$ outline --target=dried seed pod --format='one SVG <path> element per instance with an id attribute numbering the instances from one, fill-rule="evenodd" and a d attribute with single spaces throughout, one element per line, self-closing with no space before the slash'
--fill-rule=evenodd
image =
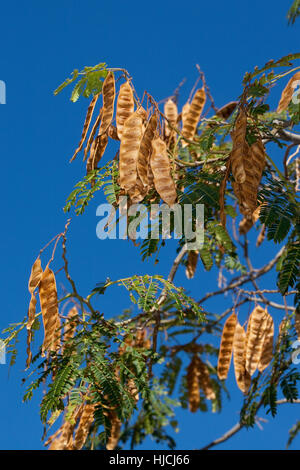
<path id="1" fill-rule="evenodd" d="M 142 201 L 147 194 L 148 192 L 148 188 L 143 185 L 138 175 L 136 181 L 136 182 L 135 186 L 134 186 L 128 190 L 128 194 L 132 203 L 137 204 Z"/>
<path id="2" fill-rule="evenodd" d="M 135 383 L 134 379 L 129 379 L 127 384 L 127 388 L 129 393 L 132 397 L 135 403 L 137 403 L 139 399 L 139 395 L 137 387 Z"/>
<path id="3" fill-rule="evenodd" d="M 265 320 L 266 311 L 260 306 L 256 306 L 250 316 L 250 325 L 246 348 L 246 362 L 245 366 L 251 377 L 256 370 L 261 356 L 261 352 L 263 347 L 264 342 Z"/>
<path id="4" fill-rule="evenodd" d="M 170 167 L 170 163 L 169 158 L 167 154 L 167 148 L 165 142 L 161 138 L 157 138 L 152 141 L 152 147 L 153 151 L 151 155 L 150 161 L 151 167 L 154 177 L 154 182 L 155 188 L 158 193 L 164 202 L 171 206 L 176 202 L 177 196 L 175 184 L 171 176 Z"/>
<path id="5" fill-rule="evenodd" d="M 295 327 L 297 335 L 298 340 L 300 341 L 300 313 L 296 312 L 295 315 Z"/>
<path id="6" fill-rule="evenodd" d="M 127 81 L 121 85 L 117 102 L 116 120 L 117 126 L 117 133 L 120 140 L 121 140 L 123 127 L 126 120 L 134 111 L 134 101 L 133 92 L 129 82 Z"/>
<path id="7" fill-rule="evenodd" d="M 120 187 L 127 191 L 135 186 L 137 178 L 137 163 L 140 145 L 143 133 L 142 122 L 142 117 L 135 111 L 125 122 L 123 127 L 119 158 Z"/>
<path id="8" fill-rule="evenodd" d="M 88 108 L 83 128 L 81 139 L 75 152 L 70 161 L 71 162 L 76 158 L 77 154 L 81 151 L 88 132 L 89 127 L 91 122 L 95 106 L 99 97 L 99 93 L 93 97 L 93 98 Z"/>
<path id="9" fill-rule="evenodd" d="M 279 113 L 287 109 L 290 102 L 292 98 L 296 86 L 292 86 L 295 82 L 300 80 L 300 72 L 298 72 L 292 76 L 288 82 L 281 95 L 281 97 L 277 108 L 277 112 Z"/>
<path id="10" fill-rule="evenodd" d="M 226 227 L 226 223 L 225 204 L 225 195 L 226 185 L 230 172 L 230 159 L 228 159 L 226 163 L 226 170 L 223 178 L 220 184 L 219 198 L 220 212 L 220 219 L 221 223 L 224 228 Z"/>
<path id="11" fill-rule="evenodd" d="M 232 171 L 235 181 L 240 184 L 245 182 L 246 176 L 244 165 L 244 160 L 249 149 L 249 147 L 245 139 L 246 135 L 247 123 L 247 117 L 245 111 L 241 108 L 237 117 L 235 124 L 235 128 L 232 134 L 232 138 L 233 142 L 231 154 L 230 158 L 231 162 Z"/>
<path id="12" fill-rule="evenodd" d="M 269 365 L 273 357 L 273 349 L 274 327 L 273 317 L 266 312 L 264 322 L 264 340 L 258 365 L 258 369 L 261 373 Z"/>
<path id="13" fill-rule="evenodd" d="M 152 149 L 151 143 L 154 138 L 157 127 L 157 115 L 153 114 L 150 119 L 148 123 L 142 138 L 140 145 L 137 163 L 137 168 L 139 177 L 142 183 L 147 188 L 149 183 L 148 178 L 148 171 L 149 161 Z"/>
<path id="14" fill-rule="evenodd" d="M 120 141 L 120 139 L 117 132 L 117 128 L 113 125 L 111 124 L 108 129 L 108 137 L 109 137 L 114 140 Z"/>
<path id="15" fill-rule="evenodd" d="M 228 318 L 225 323 L 223 329 L 220 347 L 218 359 L 218 365 L 217 369 L 218 373 L 219 380 L 225 380 L 227 377 L 230 365 L 232 353 L 234 336 L 235 332 L 235 328 L 237 323 L 237 317 L 235 313 L 232 313 Z"/>
<path id="16" fill-rule="evenodd" d="M 94 420 L 94 417 L 95 405 L 86 403 L 84 407 L 82 412 L 78 426 L 75 433 L 74 442 L 74 450 L 79 450 L 82 448 L 86 441 L 91 426 Z"/>
<path id="17" fill-rule="evenodd" d="M 64 346 L 72 337 L 73 339 L 76 330 L 78 319 L 78 311 L 76 305 L 69 310 L 67 317 L 67 319 L 64 326 L 64 336 L 63 334 Z"/>
<path id="18" fill-rule="evenodd" d="M 114 412 L 110 411 L 109 415 L 110 419 L 111 425 L 110 435 L 106 444 L 106 449 L 109 450 L 114 450 L 116 447 L 118 443 L 120 435 L 121 425 L 122 423 Z"/>
<path id="19" fill-rule="evenodd" d="M 60 436 L 53 439 L 50 445 L 48 450 L 67 450 L 70 444 L 73 435 L 74 425 L 72 424 L 68 421 L 64 421 L 64 422 L 60 429 L 59 430 L 61 434 L 60 435 Z"/>
<path id="20" fill-rule="evenodd" d="M 57 330 L 60 326 L 60 320 L 58 310 L 57 293 L 55 277 L 53 271 L 47 266 L 42 276 L 39 287 L 39 292 L 42 315 L 44 327 L 44 339 L 42 347 L 42 355 L 47 351 L 55 351 L 57 347 Z"/>
<path id="21" fill-rule="evenodd" d="M 166 137 L 170 136 L 172 130 L 169 125 L 168 120 L 174 128 L 176 125 L 178 115 L 178 111 L 177 106 L 174 102 L 174 101 L 170 99 L 165 103 L 164 108 L 164 113 L 167 119 L 165 122 L 165 127 L 164 132 Z"/>
<path id="22" fill-rule="evenodd" d="M 229 118 L 236 108 L 238 104 L 238 101 L 232 101 L 234 102 L 230 102 L 225 105 L 216 112 L 216 116 L 223 118 L 225 120 L 227 120 Z"/>
<path id="23" fill-rule="evenodd" d="M 212 400 L 216 398 L 216 395 L 214 390 L 212 386 L 212 383 L 210 377 L 208 368 L 206 364 L 200 360 L 198 368 L 199 374 L 199 384 L 205 395 L 208 400 Z"/>
<path id="24" fill-rule="evenodd" d="M 42 277 L 43 271 L 41 265 L 41 261 L 39 257 L 35 260 L 35 261 L 32 267 L 28 285 L 28 289 L 31 295 L 31 298 L 29 306 L 28 315 L 27 329 L 31 329 L 32 325 L 34 321 L 35 317 L 36 298 L 34 294 L 35 289 L 39 286 Z"/>
<path id="25" fill-rule="evenodd" d="M 196 250 L 191 250 L 188 252 L 188 256 L 186 270 L 186 275 L 188 279 L 192 279 L 194 277 L 197 265 L 199 254 L 200 253 Z"/>
<path id="26" fill-rule="evenodd" d="M 251 384 L 251 377 L 245 367 L 245 363 L 246 335 L 244 328 L 238 323 L 236 325 L 233 343 L 233 357 L 235 373 L 236 381 L 238 386 L 243 393 L 247 394 Z"/>
<path id="27" fill-rule="evenodd" d="M 197 126 L 203 110 L 205 104 L 206 98 L 206 94 L 204 88 L 197 90 L 192 101 L 188 112 L 185 119 L 183 118 L 182 123 L 183 121 L 182 133 L 183 137 L 188 138 L 186 139 L 192 140 L 196 132 Z M 183 148 L 189 144 L 183 140 L 182 144 Z"/>
<path id="28" fill-rule="evenodd" d="M 188 102 L 183 106 L 181 116 L 182 124 L 182 128 L 185 124 L 186 126 L 186 121 L 190 107 L 191 106 L 189 102 Z"/>
<path id="29" fill-rule="evenodd" d="M 147 121 L 147 117 L 148 115 L 146 110 L 141 106 L 139 106 L 136 111 L 137 114 L 142 117 L 143 123 Z"/>
<path id="30" fill-rule="evenodd" d="M 94 145 L 92 145 L 89 157 L 86 166 L 87 174 L 91 171 L 96 169 L 99 162 L 103 156 L 107 146 L 108 141 L 108 137 L 106 133 L 105 134 L 99 135 L 96 137 Z"/>
<path id="31" fill-rule="evenodd" d="M 194 354 L 190 363 L 187 369 L 187 387 L 189 404 L 189 408 L 191 412 L 195 412 L 198 410 L 200 402 L 199 378 L 199 368 L 200 360 L 196 353 Z"/>
<path id="32" fill-rule="evenodd" d="M 265 224 L 263 224 L 260 232 L 257 238 L 256 245 L 256 247 L 259 247 L 263 242 L 265 238 L 266 230 Z"/>
<path id="33" fill-rule="evenodd" d="M 246 234 L 252 227 L 255 224 L 259 217 L 260 210 L 260 206 L 258 206 L 253 213 L 251 217 L 251 218 L 244 217 L 242 221 L 240 222 L 239 227 L 239 233 L 242 234 Z"/>
<path id="34" fill-rule="evenodd" d="M 87 157 L 87 155 L 90 149 L 98 128 L 99 127 L 102 115 L 102 108 L 94 124 L 88 139 L 86 146 L 84 150 L 84 160 L 82 161 L 85 161 Z"/>
<path id="35" fill-rule="evenodd" d="M 109 72 L 106 77 L 104 81 L 102 89 L 103 99 L 103 108 L 102 119 L 99 131 L 99 137 L 106 132 L 112 120 L 114 111 L 115 89 L 115 83 L 114 74 L 111 72 Z"/>

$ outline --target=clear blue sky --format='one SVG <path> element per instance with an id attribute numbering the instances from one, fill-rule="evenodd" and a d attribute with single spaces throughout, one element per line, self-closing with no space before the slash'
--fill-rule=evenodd
<path id="1" fill-rule="evenodd" d="M 85 171 L 80 157 L 72 166 L 68 162 L 79 138 L 87 104 L 84 98 L 74 105 L 69 100 L 69 90 L 54 98 L 53 91 L 72 70 L 104 61 L 113 67 L 125 67 L 134 78 L 136 89 L 140 94 L 145 89 L 159 100 L 171 94 L 183 77 L 187 78 L 182 100 L 187 97 L 197 75 L 195 64 L 200 63 L 218 107 L 240 95 L 242 74 L 271 59 L 275 59 L 299 49 L 299 23 L 292 27 L 287 27 L 286 14 L 290 2 L 275 0 L 235 0 L 204 2 L 199 0 L 142 2 L 138 1 L 65 0 L 46 2 L 29 0 L 25 2 L 5 2 L 1 4 L 0 52 L 0 78 L 7 84 L 7 105 L 0 105 L 0 147 L 2 167 L 1 190 L 1 260 L 0 283 L 2 291 L 0 325 L 1 331 L 10 322 L 19 321 L 26 315 L 29 298 L 27 284 L 31 265 L 41 247 L 63 228 L 66 218 L 62 211 L 65 199 Z M 101 241 L 96 238 L 96 206 L 102 201 L 100 197 L 92 203 L 85 215 L 73 221 L 70 231 L 70 269 L 83 295 L 108 276 L 113 279 L 138 273 L 167 273 L 174 253 L 172 244 L 158 265 L 141 262 L 132 244 L 127 241 Z M 0 364 L 0 410 L 1 416 L 0 449 L 40 449 L 42 429 L 38 415 L 41 392 L 35 396 L 30 404 L 22 404 L 23 388 L 20 383 L 24 375 L 25 345 L 21 340 L 19 358 L 8 378 L 8 367 Z M 230 372 L 229 383 L 232 397 L 220 415 L 179 412 L 180 425 L 178 449 L 197 448 L 222 434 L 237 421 L 241 397 Z M 279 449 L 284 447 L 288 430 L 298 417 L 296 408 L 283 405 L 275 421 L 269 416 L 263 432 L 257 429 L 241 432 L 218 449 Z M 196 278 L 188 283 L 181 268 L 175 282 L 189 288 L 197 298 L 204 288 L 211 289 L 216 279 L 216 273 L 204 274 L 199 268 Z M 102 298 L 100 307 L 107 315 L 120 313 L 128 304 L 127 296 L 119 290 L 114 290 Z M 270 254 L 263 249 L 254 258 L 259 265 Z M 209 305 L 217 311 L 225 308 L 216 302 Z M 143 448 L 153 448 L 152 441 L 148 440 Z M 296 449 L 300 442 L 296 440 L 292 448 Z M 274 316 L 280 318 L 282 314 L 274 311 Z M 280 91 L 274 93 L 275 103 Z"/>

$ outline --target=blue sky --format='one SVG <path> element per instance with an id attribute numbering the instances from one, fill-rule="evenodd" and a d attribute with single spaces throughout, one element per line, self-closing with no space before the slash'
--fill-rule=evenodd
<path id="1" fill-rule="evenodd" d="M 139 95 L 146 89 L 159 101 L 172 93 L 183 78 L 187 78 L 180 104 L 184 103 L 197 76 L 195 64 L 199 62 L 218 107 L 240 95 L 242 76 L 255 66 L 299 50 L 299 24 L 289 28 L 285 17 L 290 2 L 272 0 L 216 1 L 212 2 L 155 0 L 146 4 L 139 1 L 116 2 L 64 0 L 47 2 L 29 0 L 25 2 L 6 2 L 1 5 L 0 52 L 0 79 L 5 81 L 7 88 L 7 105 L 0 105 L 0 150 L 2 159 L 1 208 L 2 228 L 0 234 L 2 253 L 0 276 L 2 294 L 0 324 L 1 331 L 10 322 L 21 321 L 26 314 L 29 297 L 27 285 L 31 265 L 42 246 L 63 228 L 66 218 L 62 208 L 75 183 L 83 176 L 84 168 L 80 157 L 71 166 L 68 161 L 79 139 L 87 102 L 84 98 L 75 104 L 69 102 L 69 90 L 54 98 L 53 91 L 74 69 L 104 61 L 112 67 L 125 67 L 133 77 Z M 85 216 L 73 220 L 70 230 L 69 254 L 71 271 L 83 295 L 108 276 L 113 279 L 138 273 L 167 273 L 175 253 L 173 244 L 155 267 L 153 262 L 142 263 L 132 244 L 127 241 L 101 241 L 96 238 L 96 206 L 102 201 L 100 197 L 92 203 Z M 0 364 L 0 408 L 1 412 L 0 449 L 41 449 L 42 428 L 38 416 L 41 393 L 37 393 L 30 404 L 22 404 L 25 349 L 22 339 L 17 363 L 8 375 L 8 367 Z M 241 394 L 235 385 L 232 370 L 228 382 L 232 396 L 221 415 L 179 413 L 180 433 L 177 437 L 179 449 L 197 448 L 222 434 L 238 420 Z M 241 432 L 218 449 L 279 449 L 284 447 L 289 427 L 297 420 L 296 408 L 285 404 L 280 408 L 276 421 L 269 417 L 263 431 L 257 429 Z M 181 268 L 175 283 L 185 286 L 198 298 L 198 291 L 211 290 L 216 280 L 216 272 L 205 274 L 199 269 L 196 278 L 188 283 Z M 101 299 L 101 308 L 107 315 L 120 313 L 128 304 L 127 296 L 121 290 L 113 290 Z M 271 253 L 264 248 L 253 257 L 259 265 Z M 273 103 L 277 102 L 281 88 L 273 92 Z M 212 302 L 209 307 L 224 310 L 223 306 Z M 143 448 L 154 448 L 148 439 Z M 278 320 L 283 314 L 273 311 Z M 297 439 L 292 448 L 297 449 Z"/>

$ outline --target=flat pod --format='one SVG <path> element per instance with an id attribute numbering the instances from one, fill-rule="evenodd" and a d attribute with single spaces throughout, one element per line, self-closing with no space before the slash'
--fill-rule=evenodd
<path id="1" fill-rule="evenodd" d="M 246 340 L 246 334 L 244 329 L 238 322 L 235 329 L 233 344 L 233 356 L 235 375 L 237 384 L 241 391 L 245 394 L 247 394 L 251 384 L 251 378 L 245 367 Z"/>
<path id="2" fill-rule="evenodd" d="M 53 272 L 48 266 L 44 272 L 39 287 L 39 292 L 44 328 L 44 339 L 42 347 L 42 354 L 46 351 L 53 351 L 57 350 L 58 344 L 57 330 L 60 326 L 60 320 L 58 310 L 57 291 L 55 277 Z"/>
<path id="3" fill-rule="evenodd" d="M 199 254 L 197 250 L 189 250 L 188 255 L 187 263 L 186 268 L 186 276 L 188 279 L 192 279 L 194 277 L 197 265 Z"/>
<path id="4" fill-rule="evenodd" d="M 143 118 L 135 111 L 125 122 L 124 124 L 120 146 L 119 161 L 120 187 L 128 191 L 136 185 L 137 177 L 137 164 L 141 140 L 142 140 L 143 130 Z"/>
<path id="5" fill-rule="evenodd" d="M 199 384 L 205 395 L 208 400 L 214 400 L 216 397 L 215 391 L 214 391 L 210 377 L 208 368 L 206 364 L 202 361 L 200 360 L 198 368 L 199 374 Z"/>
<path id="6" fill-rule="evenodd" d="M 157 127 L 158 120 L 157 119 L 157 115 L 153 114 L 150 119 L 147 125 L 141 141 L 139 151 L 137 165 L 138 174 L 141 181 L 144 186 L 148 187 L 149 182 L 148 177 L 148 167 L 151 153 L 152 149 L 152 142 L 154 138 Z"/>
<path id="7" fill-rule="evenodd" d="M 237 117 L 235 124 L 235 128 L 232 134 L 232 138 L 233 142 L 231 154 L 230 156 L 232 171 L 235 181 L 240 184 L 246 181 L 246 175 L 244 165 L 244 159 L 249 149 L 248 145 L 246 141 L 247 117 L 245 111 L 241 108 Z"/>
<path id="8" fill-rule="evenodd" d="M 274 328 L 274 324 L 272 316 L 265 311 L 264 328 L 264 335 L 263 344 L 261 352 L 260 359 L 258 365 L 258 369 L 261 373 L 269 365 L 273 357 L 273 348 Z"/>
<path id="9" fill-rule="evenodd" d="M 94 417 L 95 405 L 87 403 L 84 407 L 82 412 L 78 426 L 75 433 L 74 442 L 74 450 L 80 450 L 83 446 L 88 436 L 89 431 L 92 424 L 94 420 Z"/>
<path id="10" fill-rule="evenodd" d="M 223 329 L 218 359 L 218 364 L 217 368 L 218 376 L 220 380 L 225 380 L 227 377 L 230 365 L 232 354 L 234 335 L 237 322 L 237 317 L 235 313 L 232 313 L 228 318 L 225 323 Z"/>
<path id="11" fill-rule="evenodd" d="M 126 120 L 134 111 L 134 101 L 133 92 L 129 82 L 127 81 L 121 85 L 117 101 L 116 121 L 117 125 L 117 133 L 120 140 L 121 140 L 122 136 L 123 127 Z"/>
<path id="12" fill-rule="evenodd" d="M 70 161 L 71 162 L 75 159 L 77 155 L 81 150 L 83 146 L 83 144 L 86 138 L 88 131 L 92 118 L 95 106 L 99 97 L 99 93 L 93 97 L 93 98 L 88 108 L 83 128 L 81 139 L 75 152 Z"/>
<path id="13" fill-rule="evenodd" d="M 225 120 L 227 120 L 234 111 L 236 108 L 238 104 L 238 101 L 232 101 L 234 102 L 230 102 L 225 105 L 216 112 L 216 116 L 223 118 Z"/>
<path id="14" fill-rule="evenodd" d="M 167 148 L 165 142 L 161 138 L 157 138 L 152 141 L 152 149 L 153 149 L 150 161 L 151 167 L 153 173 L 154 179 L 154 185 L 156 190 L 164 202 L 171 206 L 176 202 L 177 196 L 175 184 L 171 176 L 170 167 L 170 163 L 169 158 L 167 154 Z"/>
<path id="15" fill-rule="evenodd" d="M 183 122 L 182 133 L 183 137 L 188 138 L 186 139 L 192 140 L 196 132 L 197 126 L 203 110 L 206 100 L 206 96 L 204 88 L 197 90 L 194 96 L 189 109 L 185 118 L 183 118 Z M 183 140 L 182 144 L 183 148 L 189 144 Z"/>
<path id="16" fill-rule="evenodd" d="M 35 289 L 39 286 L 42 276 L 43 272 L 41 265 L 41 261 L 39 257 L 35 260 L 35 261 L 32 267 L 28 285 L 28 289 L 31 295 L 31 298 L 29 306 L 28 315 L 27 329 L 30 329 L 33 323 L 35 318 L 35 314 L 36 300 L 34 293 Z"/>
<path id="17" fill-rule="evenodd" d="M 251 314 L 249 319 L 250 323 L 249 334 L 248 332 L 246 351 L 246 369 L 249 373 L 251 377 L 256 370 L 261 356 L 261 352 L 263 347 L 264 342 L 265 324 L 265 318 L 266 314 L 265 310 L 261 307 L 257 305 Z"/>
<path id="18" fill-rule="evenodd" d="M 114 111 L 115 89 L 115 83 L 114 74 L 111 72 L 109 72 L 104 81 L 102 90 L 103 98 L 103 108 L 102 119 L 99 131 L 99 137 L 106 132 L 112 120 Z"/>
<path id="19" fill-rule="evenodd" d="M 187 369 L 187 374 L 186 378 L 187 382 L 187 386 L 189 406 L 189 410 L 194 413 L 198 410 L 200 403 L 200 397 L 199 376 L 199 372 L 200 360 L 196 353 L 194 354 L 190 363 Z"/>
<path id="20" fill-rule="evenodd" d="M 164 108 L 164 113 L 167 119 L 167 121 L 165 121 L 165 136 L 168 137 L 171 133 L 171 129 L 168 123 L 168 121 L 170 122 L 172 126 L 175 126 L 177 121 L 178 113 L 177 105 L 175 104 L 173 100 L 170 99 L 165 103 Z"/>

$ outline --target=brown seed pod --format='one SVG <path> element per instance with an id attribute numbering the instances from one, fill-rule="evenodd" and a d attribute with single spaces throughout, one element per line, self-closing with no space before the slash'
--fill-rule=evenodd
<path id="1" fill-rule="evenodd" d="M 34 294 L 35 289 L 39 286 L 42 277 L 43 271 L 41 265 L 41 261 L 39 257 L 35 260 L 35 261 L 32 267 L 28 285 L 28 289 L 31 295 L 31 298 L 29 306 L 28 315 L 27 329 L 31 329 L 33 323 L 35 318 L 35 314 L 36 310 L 35 311 L 36 303 L 36 298 Z"/>
<path id="2" fill-rule="evenodd" d="M 117 132 L 117 128 L 113 125 L 111 124 L 108 129 L 108 137 L 109 137 L 114 140 L 120 141 L 120 139 Z"/>
<path id="3" fill-rule="evenodd" d="M 169 137 L 172 131 L 168 123 L 169 121 L 171 125 L 175 127 L 176 125 L 178 115 L 178 111 L 177 106 L 174 102 L 174 101 L 170 99 L 165 103 L 164 108 L 164 113 L 167 119 L 166 121 L 165 119 L 165 126 L 164 133 L 166 137 Z"/>
<path id="4" fill-rule="evenodd" d="M 256 247 L 259 247 L 263 242 L 265 238 L 266 230 L 265 224 L 263 224 L 260 232 L 257 238 L 256 245 Z"/>
<path id="5" fill-rule="evenodd" d="M 232 313 L 228 318 L 225 323 L 223 329 L 220 347 L 218 359 L 218 365 L 217 369 L 218 373 L 219 380 L 225 380 L 227 377 L 230 365 L 232 353 L 234 336 L 235 332 L 235 328 L 237 323 L 237 317 L 235 313 Z"/>
<path id="6" fill-rule="evenodd" d="M 281 97 L 277 108 L 277 112 L 279 113 L 287 109 L 290 102 L 292 98 L 295 88 L 295 87 L 292 86 L 295 81 L 300 80 L 300 72 L 298 72 L 292 76 L 288 82 L 281 95 Z"/>
<path id="7" fill-rule="evenodd" d="M 110 435 L 106 444 L 106 449 L 109 450 L 114 450 L 116 447 L 118 443 L 120 435 L 121 426 L 121 422 L 117 416 L 113 411 L 109 411 L 109 416 L 111 424 L 111 428 Z"/>
<path id="8" fill-rule="evenodd" d="M 225 105 L 216 112 L 216 116 L 223 118 L 225 120 L 227 120 L 229 118 L 236 108 L 238 104 L 238 101 L 232 101 L 234 102 L 230 102 Z"/>
<path id="9" fill-rule="evenodd" d="M 48 450 L 67 450 L 69 446 L 72 439 L 74 427 L 69 421 L 65 421 L 59 430 L 60 432 L 60 436 L 53 439 L 50 445 Z"/>
<path id="10" fill-rule="evenodd" d="M 125 121 L 122 132 L 122 137 L 120 146 L 119 163 L 120 183 L 120 187 L 127 191 L 135 186 L 137 178 L 137 163 L 140 145 L 142 139 L 143 131 L 142 123 L 143 124 L 142 118 L 136 111 Z"/>
<path id="11" fill-rule="evenodd" d="M 83 161 L 85 161 L 87 157 L 87 155 L 90 149 L 98 128 L 99 127 L 102 115 L 102 108 L 94 124 L 88 139 L 86 146 L 84 150 L 84 157 Z"/>
<path id="12" fill-rule="evenodd" d="M 273 348 L 274 328 L 274 324 L 272 316 L 266 311 L 265 315 L 264 324 L 264 340 L 260 358 L 258 365 L 258 369 L 261 373 L 269 365 L 273 357 Z"/>
<path id="13" fill-rule="evenodd" d="M 148 192 L 148 188 L 143 185 L 138 175 L 136 181 L 136 182 L 135 186 L 134 186 L 128 190 L 128 194 L 132 203 L 137 204 L 142 201 L 147 194 Z"/>
<path id="14" fill-rule="evenodd" d="M 74 444 L 73 446 L 74 450 L 79 450 L 82 448 L 86 441 L 91 426 L 94 420 L 94 417 L 95 405 L 86 403 L 84 407 L 82 412 L 78 426 L 76 430 L 74 440 Z"/>
<path id="15" fill-rule="evenodd" d="M 125 83 L 121 85 L 117 102 L 116 120 L 117 126 L 117 133 L 120 140 L 121 140 L 123 127 L 126 120 L 134 111 L 134 101 L 133 92 L 130 84 L 127 80 Z"/>
<path id="16" fill-rule="evenodd" d="M 230 172 L 230 159 L 228 159 L 226 163 L 226 170 L 223 178 L 220 184 L 219 196 L 220 214 L 220 219 L 221 223 L 224 228 L 226 227 L 226 223 L 225 204 L 225 195 L 226 185 Z"/>
<path id="17" fill-rule="evenodd" d="M 139 177 L 142 183 L 147 188 L 149 183 L 148 178 L 148 169 L 150 157 L 152 149 L 151 143 L 154 138 L 157 127 L 158 120 L 156 114 L 153 114 L 150 119 L 147 125 L 141 141 L 139 151 L 137 163 L 137 168 Z"/>
<path id="18" fill-rule="evenodd" d="M 238 386 L 243 393 L 247 394 L 251 384 L 251 377 L 245 367 L 245 363 L 246 335 L 244 328 L 238 323 L 236 325 L 233 343 L 233 357 L 235 373 L 236 381 Z"/>
<path id="19" fill-rule="evenodd" d="M 64 333 L 63 337 L 64 345 L 65 346 L 71 338 L 73 338 L 75 333 L 78 321 L 78 310 L 76 306 L 74 306 L 69 310 L 66 321 L 64 325 Z"/>
<path id="20" fill-rule="evenodd" d="M 257 221 L 259 217 L 260 210 L 260 206 L 258 206 L 253 213 L 251 217 L 251 218 L 244 217 L 242 221 L 240 222 L 239 227 L 239 233 L 242 234 L 246 234 L 252 227 Z"/>
<path id="21" fill-rule="evenodd" d="M 127 388 L 129 393 L 132 397 L 135 403 L 137 403 L 139 399 L 139 395 L 137 387 L 135 383 L 134 379 L 129 379 L 127 384 Z"/>
<path id="22" fill-rule="evenodd" d="M 58 310 L 57 293 L 55 277 L 53 271 L 47 266 L 42 276 L 39 287 L 39 292 L 44 328 L 44 339 L 42 347 L 42 355 L 47 351 L 55 351 L 58 346 L 57 330 L 60 326 L 60 320 Z"/>
<path id="23" fill-rule="evenodd" d="M 247 341 L 246 350 L 246 361 L 245 365 L 246 369 L 249 373 L 251 377 L 256 370 L 261 356 L 261 352 L 263 347 L 264 342 L 265 322 L 265 317 L 266 313 L 264 309 L 260 306 L 256 306 L 251 314 L 249 319 L 250 325 Z"/>
<path id="24" fill-rule="evenodd" d="M 194 277 L 197 265 L 199 254 L 200 253 L 196 250 L 189 250 L 188 255 L 186 270 L 186 276 L 188 279 L 192 279 Z"/>
<path id="25" fill-rule="evenodd" d="M 150 161 L 151 167 L 154 177 L 154 182 L 155 188 L 158 193 L 164 202 L 171 206 L 176 202 L 177 196 L 175 184 L 171 176 L 170 169 L 170 163 L 169 158 L 167 154 L 167 148 L 165 143 L 162 139 L 158 137 L 152 141 L 152 147 L 153 151 L 151 155 Z"/>
<path id="26" fill-rule="evenodd" d="M 108 137 L 106 132 L 105 134 L 99 135 L 96 137 L 94 145 L 92 145 L 89 157 L 86 166 L 87 174 L 91 171 L 96 169 L 99 162 L 103 156 L 107 146 L 108 141 Z"/>
<path id="27" fill-rule="evenodd" d="M 75 159 L 77 155 L 81 150 L 82 148 L 87 135 L 88 131 L 92 118 L 95 106 L 99 97 L 99 93 L 93 97 L 93 98 L 88 108 L 83 128 L 81 139 L 75 152 L 70 161 L 71 162 Z"/>
<path id="28" fill-rule="evenodd" d="M 99 137 L 106 132 L 112 120 L 114 111 L 115 89 L 115 83 L 114 74 L 111 72 L 109 72 L 106 77 L 104 81 L 102 90 L 103 98 L 103 108 L 102 119 L 99 131 Z"/>
<path id="29" fill-rule="evenodd" d="M 232 149 L 230 157 L 232 171 L 235 181 L 240 184 L 245 182 L 246 176 L 244 165 L 244 160 L 249 150 L 248 145 L 245 139 L 246 135 L 247 123 L 247 117 L 245 111 L 241 108 L 237 117 L 234 130 L 232 134 L 232 138 L 233 142 Z"/>
<path id="30" fill-rule="evenodd" d="M 212 383 L 210 377 L 208 368 L 206 364 L 200 360 L 199 359 L 199 364 L 198 368 L 199 374 L 199 384 L 205 395 L 208 400 L 212 400 L 216 398 L 216 395 L 214 390 L 212 386 Z"/>
<path id="31" fill-rule="evenodd" d="M 186 123 L 187 116 L 190 109 L 190 105 L 191 106 L 189 102 L 188 102 L 183 106 L 181 114 L 182 126 L 183 127 Z"/>
<path id="32" fill-rule="evenodd" d="M 182 133 L 183 137 L 188 138 L 186 139 L 192 140 L 196 132 L 197 126 L 203 110 L 205 104 L 206 98 L 206 94 L 204 88 L 197 90 L 192 101 L 189 109 L 185 118 L 182 119 L 183 125 L 182 129 Z M 189 144 L 183 140 L 182 144 L 183 148 Z"/>
<path id="33" fill-rule="evenodd" d="M 187 377 L 186 375 L 187 383 L 187 387 L 189 404 L 189 408 L 191 412 L 195 412 L 198 410 L 200 402 L 199 378 L 199 370 L 200 360 L 197 354 L 194 354 L 190 363 L 187 369 Z"/>

